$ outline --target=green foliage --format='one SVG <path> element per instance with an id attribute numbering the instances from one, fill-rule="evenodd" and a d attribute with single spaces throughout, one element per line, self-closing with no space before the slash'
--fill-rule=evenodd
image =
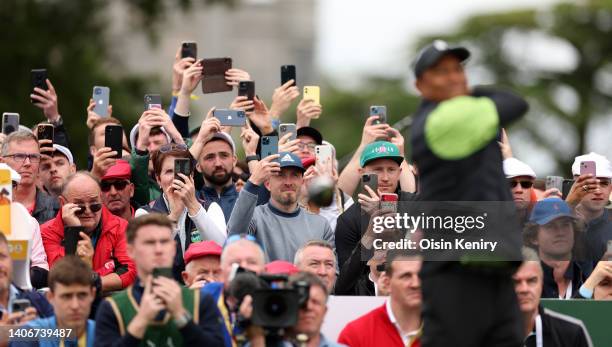
<path id="1" fill-rule="evenodd" d="M 520 122 L 517 126 L 527 131 L 532 141 L 538 144 L 556 160 L 559 173 L 568 173 L 574 156 L 585 153 L 587 130 L 593 121 L 607 113 L 612 103 L 611 94 L 596 88 L 595 82 L 597 77 L 612 61 L 612 43 L 609 39 L 612 28 L 612 2 L 592 0 L 578 3 L 563 3 L 555 6 L 548 11 L 520 10 L 503 13 L 480 15 L 469 18 L 455 33 L 422 38 L 419 47 L 435 38 L 464 43 L 478 53 L 476 58 L 469 64 L 483 68 L 491 74 L 496 84 L 509 87 L 529 99 L 531 112 L 525 121 Z M 527 36 L 533 34 L 546 35 L 551 38 L 567 44 L 575 49 L 578 57 L 577 66 L 570 71 L 553 71 L 541 66 L 527 67 L 508 58 L 505 38 L 508 33 L 516 33 Z M 559 134 L 551 134 L 550 129 L 543 128 L 538 121 L 549 116 L 572 132 L 561 135 L 566 139 L 576 138 L 569 152 L 559 149 Z M 553 90 L 562 87 L 577 95 L 578 105 L 575 110 L 569 110 L 561 105 L 559 98 L 554 96 Z"/>

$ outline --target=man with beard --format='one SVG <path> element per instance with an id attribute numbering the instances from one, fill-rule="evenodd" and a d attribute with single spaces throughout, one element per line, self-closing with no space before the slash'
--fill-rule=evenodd
<path id="1" fill-rule="evenodd" d="M 297 155 L 287 152 L 269 156 L 256 163 L 253 167 L 252 174 L 245 186 L 241 191 L 234 210 L 228 223 L 228 231 L 230 236 L 247 232 L 260 241 L 266 253 L 266 261 L 283 260 L 292 262 L 296 252 L 303 244 L 311 240 L 325 240 L 334 246 L 334 234 L 325 218 L 308 212 L 298 205 L 299 193 L 303 184 L 303 176 L 304 170 L 301 161 Z M 270 191 L 271 197 L 269 202 L 264 205 L 256 206 L 258 190 L 262 184 Z"/>
<path id="2" fill-rule="evenodd" d="M 39 172 L 40 179 L 47 193 L 55 197 L 60 195 L 63 184 L 68 176 L 76 172 L 76 166 L 71 151 L 65 147 L 57 144 L 53 144 L 54 151 L 52 156 L 42 156 Z"/>

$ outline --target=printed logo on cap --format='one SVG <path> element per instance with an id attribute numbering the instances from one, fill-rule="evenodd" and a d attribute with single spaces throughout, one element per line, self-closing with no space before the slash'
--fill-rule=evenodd
<path id="1" fill-rule="evenodd" d="M 447 49 L 448 48 L 448 44 L 445 41 L 441 40 L 435 40 L 433 43 L 434 46 L 437 50 L 442 51 Z"/>
<path id="2" fill-rule="evenodd" d="M 390 146 L 382 145 L 378 147 L 377 147 L 374 149 L 375 153 L 384 153 L 393 152 L 393 150 Z"/>
<path id="3" fill-rule="evenodd" d="M 292 162 L 294 161 L 290 155 L 289 154 L 285 154 L 285 157 L 284 155 L 282 159 L 281 157 L 281 162 L 283 162 L 287 161 Z"/>

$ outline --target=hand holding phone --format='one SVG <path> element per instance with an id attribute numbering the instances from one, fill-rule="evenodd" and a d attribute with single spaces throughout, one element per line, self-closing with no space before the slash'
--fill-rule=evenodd
<path id="1" fill-rule="evenodd" d="M 269 156 L 274 154 L 278 154 L 278 136 L 263 136 L 260 141 L 261 141 L 261 156 L 260 156 L 262 159 Z"/>
<path id="2" fill-rule="evenodd" d="M 232 59 L 228 57 L 222 58 L 201 59 L 201 65 L 203 66 L 202 75 L 202 92 L 206 94 L 209 93 L 213 93 L 231 91 L 233 87 L 227 84 L 225 76 L 226 72 L 232 68 Z"/>
<path id="3" fill-rule="evenodd" d="M 181 43 L 181 58 L 186 58 L 190 57 L 196 59 L 197 57 L 197 43 L 192 41 L 185 41 Z"/>
<path id="4" fill-rule="evenodd" d="M 110 94 L 110 88 L 102 86 L 94 86 L 93 89 L 92 99 L 94 100 L 95 104 L 93 111 L 101 117 L 108 117 L 108 110 Z M 160 103 L 161 105 L 161 100 Z"/>
<path id="5" fill-rule="evenodd" d="M 382 193 L 380 197 L 380 206 L 382 210 L 387 210 L 395 212 L 397 212 L 398 195 L 394 193 Z"/>
<path id="6" fill-rule="evenodd" d="M 582 161 L 580 164 L 580 176 L 588 174 L 592 175 L 592 177 L 596 177 L 596 165 L 595 161 Z"/>
<path id="7" fill-rule="evenodd" d="M 297 85 L 296 73 L 296 69 L 295 65 L 285 65 L 281 66 L 281 86 L 288 82 L 288 81 L 292 80 L 294 81 L 292 85 Z"/>
<path id="8" fill-rule="evenodd" d="M 213 117 L 219 119 L 221 125 L 223 126 L 242 127 L 246 125 L 246 115 L 245 111 L 241 110 L 221 109 L 214 109 L 213 112 Z"/>
<path id="9" fill-rule="evenodd" d="M 313 100 L 314 104 L 320 105 L 320 90 L 319 86 L 305 86 L 303 90 L 303 99 L 308 100 Z"/>
<path id="10" fill-rule="evenodd" d="M 40 144 L 41 148 L 45 147 L 48 148 L 53 148 L 54 132 L 54 126 L 50 124 L 39 124 L 37 127 L 37 136 L 38 140 L 51 140 L 51 143 L 44 143 Z"/>
<path id="11" fill-rule="evenodd" d="M 193 171 L 192 164 L 191 160 L 187 158 L 175 158 L 174 161 L 174 179 L 177 180 L 184 182 L 184 179 L 178 175 L 180 173 L 184 175 L 189 177 Z"/>
<path id="12" fill-rule="evenodd" d="M 168 267 L 157 267 L 153 269 L 153 278 L 164 277 L 171 279 L 173 279 L 173 275 L 172 268 Z"/>
<path id="13" fill-rule="evenodd" d="M 157 108 L 162 109 L 161 95 L 157 94 L 146 94 L 144 97 L 144 109 L 145 111 L 149 110 L 153 108 Z"/>
<path id="14" fill-rule="evenodd" d="M 386 124 L 387 122 L 387 113 L 386 106 L 370 106 L 370 110 L 369 117 L 376 116 L 379 118 L 372 123 L 373 125 L 382 124 Z"/>
<path id="15" fill-rule="evenodd" d="M 283 123 L 279 125 L 279 139 L 282 139 L 286 134 L 291 133 L 291 135 L 287 141 L 291 141 L 296 139 L 297 137 L 297 129 L 296 124 L 292 123 Z"/>
<path id="16" fill-rule="evenodd" d="M 114 124 L 108 124 L 105 128 L 105 146 L 110 148 L 117 153 L 115 157 L 116 159 L 120 159 L 122 156 L 123 130 L 122 126 Z"/>
<path id="17" fill-rule="evenodd" d="M 366 188 L 365 190 L 365 186 L 367 186 L 371 188 L 375 193 L 378 193 L 378 178 L 377 174 L 373 173 L 367 173 L 362 175 L 361 180 L 362 186 L 362 190 L 364 194 L 368 194 Z"/>
<path id="18" fill-rule="evenodd" d="M 315 164 L 321 175 L 325 175 L 332 176 L 333 171 L 332 169 L 333 165 L 332 161 L 333 151 L 331 146 L 327 145 L 319 145 L 315 147 L 315 152 L 316 164 Z"/>
<path id="19" fill-rule="evenodd" d="M 19 128 L 19 119 L 20 117 L 18 113 L 10 113 L 4 112 L 2 118 L 2 133 L 6 135 L 8 135 L 13 132 L 17 131 Z"/>

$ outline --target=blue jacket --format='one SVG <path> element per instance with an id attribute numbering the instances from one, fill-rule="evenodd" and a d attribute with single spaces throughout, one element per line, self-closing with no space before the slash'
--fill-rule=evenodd
<path id="1" fill-rule="evenodd" d="M 18 341 L 9 343 L 9 347 L 58 347 L 60 343 L 60 339 L 54 338 L 49 339 L 40 339 L 36 341 Z M 31 321 L 24 326 L 24 328 L 36 328 L 53 329 L 57 328 L 55 315 L 48 318 L 42 318 Z M 87 320 L 87 332 L 86 347 L 93 347 L 95 336 L 95 321 L 91 320 Z"/>

